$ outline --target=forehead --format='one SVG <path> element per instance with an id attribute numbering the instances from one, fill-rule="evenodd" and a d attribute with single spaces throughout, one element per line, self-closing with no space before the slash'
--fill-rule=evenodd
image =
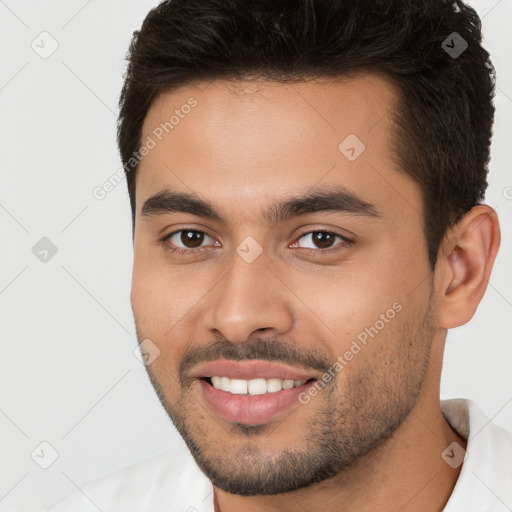
<path id="1" fill-rule="evenodd" d="M 253 205 L 259 215 L 262 202 L 284 195 L 301 194 L 316 186 L 341 185 L 356 192 L 373 204 L 397 201 L 396 195 L 417 195 L 416 185 L 405 174 L 397 172 L 394 148 L 394 127 L 391 117 L 397 102 L 397 91 L 388 80 L 374 73 L 358 77 L 293 83 L 216 81 L 201 85 L 193 85 L 160 94 L 149 110 L 143 125 L 142 142 L 153 138 L 155 145 L 142 160 L 138 169 L 136 193 L 138 214 L 144 200 L 166 188 L 203 195 L 226 208 L 237 208 L 237 215 L 249 215 Z"/>

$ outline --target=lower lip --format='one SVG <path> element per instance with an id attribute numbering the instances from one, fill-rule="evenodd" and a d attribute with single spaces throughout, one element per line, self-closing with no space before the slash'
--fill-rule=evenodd
<path id="1" fill-rule="evenodd" d="M 295 388 L 259 395 L 253 395 L 233 394 L 215 388 L 203 379 L 198 379 L 199 385 L 202 393 L 208 403 L 217 415 L 227 421 L 250 425 L 256 425 L 264 423 L 279 416 L 281 414 L 288 411 L 294 405 L 300 404 L 298 396 L 314 382 L 309 382 Z"/>

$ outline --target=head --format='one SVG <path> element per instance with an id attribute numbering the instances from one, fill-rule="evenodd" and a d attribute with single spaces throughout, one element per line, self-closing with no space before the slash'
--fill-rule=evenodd
<path id="1" fill-rule="evenodd" d="M 132 205 L 135 255 L 131 298 L 140 342 L 148 338 L 161 352 L 147 369 L 160 400 L 203 470 L 218 487 L 236 494 L 276 494 L 313 484 L 343 471 L 378 449 L 402 426 L 418 403 L 431 408 L 438 396 L 445 330 L 469 321 L 479 303 L 499 245 L 499 232 L 495 213 L 483 204 L 493 115 L 493 72 L 487 52 L 481 47 L 480 22 L 475 12 L 463 3 L 438 0 L 369 2 L 307 0 L 258 2 L 175 0 L 164 2 L 149 13 L 130 46 L 128 72 L 121 96 L 118 138 Z M 216 403 L 219 395 L 212 385 L 216 370 L 235 377 L 300 377 L 297 390 L 280 391 L 296 399 L 270 413 L 242 415 Z M 468 48 L 455 59 L 442 43 L 455 32 L 467 42 Z"/>

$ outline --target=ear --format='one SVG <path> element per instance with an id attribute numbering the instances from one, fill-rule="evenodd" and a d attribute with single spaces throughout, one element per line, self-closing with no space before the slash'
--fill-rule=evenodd
<path id="1" fill-rule="evenodd" d="M 438 302 L 438 326 L 445 329 L 453 328 L 467 323 L 473 316 L 486 290 L 492 269 L 500 244 L 500 230 L 498 218 L 494 209 L 486 205 L 477 205 L 462 217 L 456 225 L 449 230 L 444 239 L 439 253 L 435 272 L 436 290 Z"/>

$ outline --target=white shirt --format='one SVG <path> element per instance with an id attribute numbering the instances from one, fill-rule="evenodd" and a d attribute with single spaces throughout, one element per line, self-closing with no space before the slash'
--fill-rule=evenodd
<path id="1" fill-rule="evenodd" d="M 48 512 L 144 512 L 214 512 L 212 484 L 199 468 L 188 452 L 175 453 L 171 450 L 153 458 L 127 467 L 121 470 L 83 485 L 81 489 L 48 510 Z M 471 400 L 453 399 L 441 401 L 441 409 L 451 425 L 467 442 L 467 454 L 458 479 L 444 512 L 510 512 L 512 508 L 512 434 L 491 422 Z M 458 453 L 456 448 L 448 450 L 444 457 L 456 465 L 464 456 L 464 452 Z"/>

